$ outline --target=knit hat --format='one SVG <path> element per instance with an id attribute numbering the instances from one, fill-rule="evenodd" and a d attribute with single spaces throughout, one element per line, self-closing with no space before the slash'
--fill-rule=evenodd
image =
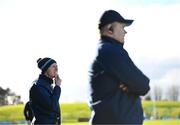
<path id="1" fill-rule="evenodd" d="M 125 19 L 117 12 L 113 10 L 108 10 L 104 12 L 100 19 L 99 27 L 98 28 L 100 29 L 106 25 L 112 23 L 116 21 L 121 23 L 125 23 L 127 27 L 128 26 L 131 25 L 133 21 L 134 20 Z"/>
<path id="2" fill-rule="evenodd" d="M 57 62 L 53 59 L 46 57 L 45 58 L 41 59 L 43 58 L 39 58 L 37 61 L 38 65 L 38 68 L 42 70 L 42 74 L 43 73 L 49 68 L 51 64 L 55 63 Z"/>

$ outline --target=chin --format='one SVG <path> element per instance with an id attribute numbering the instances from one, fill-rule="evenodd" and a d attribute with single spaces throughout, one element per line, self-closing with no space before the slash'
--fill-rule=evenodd
<path id="1" fill-rule="evenodd" d="M 52 79 L 56 77 L 53 75 L 49 77 Z"/>

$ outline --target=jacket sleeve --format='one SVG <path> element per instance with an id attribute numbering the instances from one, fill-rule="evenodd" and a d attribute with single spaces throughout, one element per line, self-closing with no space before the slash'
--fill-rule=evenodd
<path id="1" fill-rule="evenodd" d="M 36 86 L 35 84 L 36 88 L 35 86 L 33 90 L 32 88 L 31 94 L 32 96 L 31 98 L 33 99 L 31 100 L 35 102 L 44 109 L 47 109 L 51 111 L 57 112 L 58 107 L 56 106 L 59 106 L 59 101 L 61 90 L 62 89 L 58 86 L 55 86 L 53 91 L 52 94 L 49 94 L 47 90 L 44 88 L 40 86 Z"/>
<path id="2" fill-rule="evenodd" d="M 117 78 L 122 82 L 127 85 L 129 92 L 132 93 L 139 95 L 145 95 L 149 90 L 150 89 L 149 84 L 149 78 L 144 75 L 135 65 L 130 58 L 127 52 L 122 48 L 110 45 L 104 45 L 99 51 L 99 56 L 97 57 L 98 63 L 99 61 L 102 65 L 102 68 Z"/>

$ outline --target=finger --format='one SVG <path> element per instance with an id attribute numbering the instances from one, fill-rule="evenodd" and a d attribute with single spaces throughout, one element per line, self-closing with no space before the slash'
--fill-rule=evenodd
<path id="1" fill-rule="evenodd" d="M 123 87 L 122 90 L 125 91 L 127 90 L 127 87 Z"/>
<path id="2" fill-rule="evenodd" d="M 118 87 L 123 88 L 124 86 L 124 84 L 122 84 Z"/>

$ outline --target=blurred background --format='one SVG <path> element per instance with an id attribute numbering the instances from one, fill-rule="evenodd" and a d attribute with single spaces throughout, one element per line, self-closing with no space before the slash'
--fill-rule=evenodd
<path id="1" fill-rule="evenodd" d="M 23 104 L 27 102 L 29 98 L 29 90 L 32 85 L 32 82 L 37 78 L 41 71 L 37 68 L 36 60 L 41 57 L 50 57 L 56 60 L 59 66 L 59 73 L 62 80 L 62 92 L 60 102 L 63 103 L 67 103 L 82 102 L 83 104 L 89 101 L 89 95 L 90 91 L 89 84 L 89 72 L 91 64 L 96 54 L 97 47 L 99 42 L 99 33 L 98 28 L 99 18 L 105 10 L 112 9 L 116 10 L 125 18 L 135 20 L 131 26 L 126 28 L 127 33 L 125 39 L 125 48 L 134 62 L 151 80 L 151 91 L 144 97 L 142 97 L 147 106 L 146 113 L 147 119 L 160 119 L 160 114 L 164 111 L 166 115 L 161 118 L 173 118 L 178 119 L 180 115 L 180 54 L 179 43 L 180 39 L 179 35 L 180 29 L 180 16 L 178 12 L 180 12 L 180 0 L 153 0 L 149 1 L 145 0 L 67 0 L 30 0 L 0 0 L 0 55 L 1 59 L 0 64 L 0 105 L 10 105 Z M 170 105 L 176 109 L 173 113 L 173 109 L 158 109 L 156 102 L 159 101 L 161 106 L 167 102 L 173 104 L 167 104 L 167 108 Z M 85 115 L 89 116 L 90 112 Z M 0 115 L 2 117 L 6 115 Z"/>

